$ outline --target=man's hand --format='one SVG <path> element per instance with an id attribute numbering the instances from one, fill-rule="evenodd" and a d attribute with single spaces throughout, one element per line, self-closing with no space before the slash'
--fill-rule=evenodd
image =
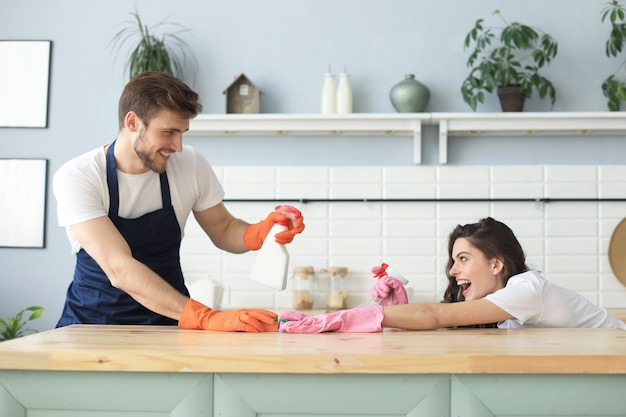
<path id="1" fill-rule="evenodd" d="M 245 231 L 243 236 L 244 244 L 249 250 L 256 250 L 260 249 L 269 232 L 276 223 L 286 225 L 287 230 L 277 233 L 274 237 L 275 241 L 280 244 L 287 244 L 292 242 L 296 234 L 301 233 L 305 227 L 302 215 L 300 211 L 290 206 L 277 206 L 275 211 L 269 214 L 266 219 L 258 223 L 249 225 Z"/>
<path id="2" fill-rule="evenodd" d="M 230 311 L 226 311 L 214 310 L 190 298 L 185 305 L 179 319 L 178 326 L 182 328 L 219 331 L 228 332 L 278 332 L 278 327 L 277 314 L 268 310 L 256 309 L 241 309 Z"/>

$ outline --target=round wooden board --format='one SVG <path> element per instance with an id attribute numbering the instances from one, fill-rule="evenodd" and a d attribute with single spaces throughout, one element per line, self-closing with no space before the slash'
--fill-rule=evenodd
<path id="1" fill-rule="evenodd" d="M 613 272 L 620 282 L 626 287 L 626 218 L 624 218 L 616 227 L 613 233 L 609 244 L 608 255 L 610 265 Z"/>

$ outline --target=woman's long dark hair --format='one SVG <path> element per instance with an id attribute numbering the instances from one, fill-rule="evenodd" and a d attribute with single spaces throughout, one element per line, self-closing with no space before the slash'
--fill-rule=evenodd
<path id="1" fill-rule="evenodd" d="M 483 253 L 487 259 L 499 258 L 504 265 L 502 275 L 505 286 L 510 277 L 527 271 L 526 258 L 522 247 L 512 231 L 507 225 L 488 216 L 478 222 L 464 225 L 459 225 L 450 233 L 448 245 L 448 262 L 446 268 L 446 275 L 448 279 L 448 286 L 444 294 L 443 303 L 449 303 L 463 301 L 462 287 L 458 285 L 455 278 L 450 275 L 450 271 L 454 263 L 452 251 L 455 241 L 459 238 L 466 238 L 470 244 Z M 493 325 L 482 325 L 479 327 L 496 327 Z"/>

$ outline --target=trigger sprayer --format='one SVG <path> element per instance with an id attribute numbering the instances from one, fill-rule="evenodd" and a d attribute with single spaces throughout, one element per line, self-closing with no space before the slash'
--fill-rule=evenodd
<path id="1" fill-rule="evenodd" d="M 277 222 L 270 230 L 257 254 L 257 257 L 252 269 L 250 276 L 253 280 L 278 290 L 283 290 L 286 288 L 289 264 L 289 254 L 285 245 L 280 244 L 275 241 L 274 236 L 279 233 L 288 229 L 288 220 L 284 222 Z M 294 207 L 286 205 L 277 205 L 274 211 L 284 214 L 292 221 L 301 216 L 301 212 Z"/>
<path id="2" fill-rule="evenodd" d="M 377 270 L 374 276 L 374 278 L 378 279 L 386 275 L 396 279 L 404 285 L 408 284 L 409 282 L 404 276 L 386 263 L 382 263 L 380 268 L 372 268 Z M 372 298 L 366 302 L 358 306 L 373 305 L 378 305 L 384 300 L 380 298 L 376 299 Z"/>

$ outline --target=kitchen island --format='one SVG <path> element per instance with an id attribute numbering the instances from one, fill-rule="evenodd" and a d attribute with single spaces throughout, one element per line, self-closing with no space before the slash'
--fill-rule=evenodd
<path id="1" fill-rule="evenodd" d="M 234 416 L 278 415 L 285 416 L 327 415 L 470 416 L 523 415 L 626 416 L 626 331 L 614 329 L 462 329 L 414 332 L 389 330 L 373 334 L 346 334 L 332 333 L 305 335 L 274 333 L 227 333 L 185 330 L 171 327 L 75 325 L 0 343 L 0 416 L 125 416 Z"/>

